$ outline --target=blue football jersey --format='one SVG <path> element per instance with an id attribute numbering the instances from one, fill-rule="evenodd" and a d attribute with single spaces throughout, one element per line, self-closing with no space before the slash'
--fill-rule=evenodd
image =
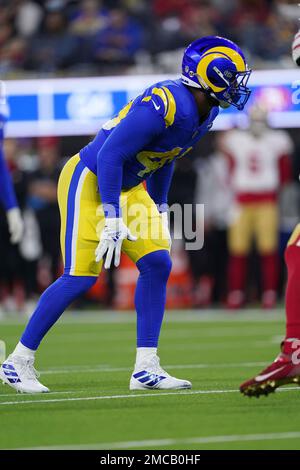
<path id="1" fill-rule="evenodd" d="M 18 206 L 13 184 L 5 159 L 3 149 L 4 131 L 4 127 L 7 120 L 7 115 L 0 108 L 0 202 L 2 206 L 6 211 L 13 208 Z"/>
<path id="2" fill-rule="evenodd" d="M 114 133 L 122 123 L 122 132 L 126 133 L 126 123 L 136 128 L 136 147 L 130 139 L 122 141 L 122 147 L 119 151 L 126 155 L 123 166 L 122 189 L 129 189 L 145 180 L 164 166 L 187 154 L 210 128 L 219 111 L 218 106 L 213 107 L 204 122 L 199 123 L 199 115 L 195 99 L 187 87 L 179 80 L 165 80 L 151 86 L 135 99 L 129 102 L 117 115 L 107 122 L 103 126 L 92 142 L 80 151 L 80 157 L 87 167 L 97 175 L 97 156 L 107 140 L 114 137 Z M 140 127 L 150 127 L 152 119 L 157 122 L 157 127 L 154 133 L 147 136 L 146 144 L 141 143 L 142 147 L 138 148 Z M 147 122 L 134 122 L 134 114 L 140 107 L 145 107 L 152 111 L 147 114 Z"/>

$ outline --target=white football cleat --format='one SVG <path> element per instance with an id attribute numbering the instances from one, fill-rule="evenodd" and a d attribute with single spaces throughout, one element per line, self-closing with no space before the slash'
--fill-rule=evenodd
<path id="1" fill-rule="evenodd" d="M 3 363 L 0 367 L 0 380 L 2 380 L 3 384 L 7 384 L 13 388 L 18 392 L 23 393 L 45 393 L 49 392 L 49 389 L 40 383 L 37 379 L 39 375 L 34 366 L 34 359 L 32 358 L 21 357 L 21 356 L 10 355 Z"/>
<path id="2" fill-rule="evenodd" d="M 193 387 L 190 381 L 178 379 L 169 375 L 167 372 L 162 369 L 160 365 L 158 356 L 154 356 L 148 363 L 143 364 L 134 370 L 130 380 L 130 390 L 161 389 L 159 390 L 176 389 L 189 389 Z"/>

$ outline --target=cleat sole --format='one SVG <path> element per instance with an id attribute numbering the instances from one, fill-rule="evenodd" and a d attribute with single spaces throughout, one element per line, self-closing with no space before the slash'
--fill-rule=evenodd
<path id="1" fill-rule="evenodd" d="M 253 384 L 240 390 L 243 395 L 250 397 L 254 396 L 258 398 L 262 395 L 267 396 L 270 394 L 275 392 L 277 388 L 284 385 L 295 384 L 296 382 L 300 387 L 300 375 L 295 377 L 288 377 L 281 379 L 269 381 L 262 383 Z"/>

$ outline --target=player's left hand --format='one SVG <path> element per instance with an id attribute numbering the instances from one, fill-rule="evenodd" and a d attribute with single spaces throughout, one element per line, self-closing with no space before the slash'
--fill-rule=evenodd
<path id="1" fill-rule="evenodd" d="M 130 231 L 121 218 L 107 218 L 105 226 L 101 234 L 100 241 L 95 251 L 96 262 L 99 262 L 104 256 L 106 254 L 105 264 L 104 265 L 105 269 L 109 269 L 111 265 L 114 254 L 114 266 L 118 267 L 120 263 L 121 249 L 124 238 L 132 241 L 136 241 L 137 239 Z"/>
<path id="2" fill-rule="evenodd" d="M 10 238 L 11 243 L 16 244 L 20 242 L 23 234 L 24 229 L 24 225 L 20 210 L 18 207 L 14 207 L 16 208 L 9 209 L 6 213 Z"/>

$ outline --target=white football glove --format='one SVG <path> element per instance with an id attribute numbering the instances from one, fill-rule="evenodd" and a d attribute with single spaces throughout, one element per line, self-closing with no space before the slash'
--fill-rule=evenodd
<path id="1" fill-rule="evenodd" d="M 162 224 L 166 233 L 169 242 L 169 246 L 171 249 L 172 241 L 172 240 L 170 232 L 169 223 L 168 212 L 163 212 L 159 215 L 161 215 Z"/>
<path id="2" fill-rule="evenodd" d="M 292 46 L 292 58 L 296 65 L 300 66 L 300 29 L 296 35 L 295 34 L 294 40 Z"/>
<path id="3" fill-rule="evenodd" d="M 6 213 L 10 238 L 11 243 L 16 244 L 20 242 L 21 241 L 24 229 L 24 225 L 20 210 L 19 208 L 15 207 L 16 208 L 9 209 Z"/>
<path id="4" fill-rule="evenodd" d="M 106 257 L 104 267 L 107 269 L 109 269 L 111 265 L 113 256 L 114 254 L 114 266 L 118 267 L 120 263 L 121 250 L 123 241 L 125 239 L 132 241 L 136 241 L 137 237 L 133 236 L 127 226 L 123 222 L 122 218 L 107 218 L 106 221 L 105 226 L 101 234 L 99 243 L 95 251 L 95 256 L 96 262 L 99 262 L 104 256 L 106 253 Z"/>

